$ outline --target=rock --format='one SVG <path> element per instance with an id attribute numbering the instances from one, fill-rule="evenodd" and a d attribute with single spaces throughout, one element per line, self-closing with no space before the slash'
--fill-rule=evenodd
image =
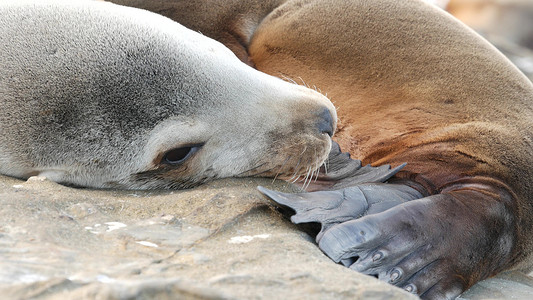
<path id="1" fill-rule="evenodd" d="M 523 273 L 515 271 L 516 272 L 510 272 L 502 273 L 492 278 L 480 282 L 464 293 L 457 300 L 471 299 L 469 300 L 505 299 L 521 299 L 526 300 L 531 299 L 533 292 L 533 278 Z"/>
<path id="2" fill-rule="evenodd" d="M 23 181 L 0 176 L 0 291 L 2 297 L 13 299 L 176 299 L 262 299 L 266 298 L 353 299 L 417 299 L 414 296 L 370 277 L 359 274 L 334 263 L 321 253 L 310 236 L 284 218 L 255 188 L 259 185 L 289 191 L 293 188 L 282 182 L 272 184 L 272 179 L 233 179 L 217 181 L 192 190 L 180 191 L 107 191 L 69 188 L 39 178 Z"/>
<path id="3" fill-rule="evenodd" d="M 285 183 L 264 179 L 231 179 L 214 182 L 192 190 L 180 191 L 107 191 L 69 188 L 47 181 L 33 179 L 26 182 L 0 176 L 0 295 L 7 299 L 286 299 L 415 299 L 416 297 L 371 277 L 357 273 L 334 263 L 319 250 L 314 241 L 303 229 L 292 224 L 275 209 L 269 203 L 256 189 L 257 185 L 288 191 L 294 189 Z M 482 282 L 464 294 L 462 299 L 477 299 L 491 297 L 495 299 L 532 294 L 531 278 L 514 273 Z"/>

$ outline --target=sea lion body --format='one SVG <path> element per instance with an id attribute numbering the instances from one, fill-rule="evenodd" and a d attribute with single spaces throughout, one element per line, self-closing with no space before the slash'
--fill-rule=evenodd
<path id="1" fill-rule="evenodd" d="M 3 1 L 0 5 L 0 131 L 0 173 L 21 178 L 40 174 L 60 183 L 101 188 L 186 188 L 214 178 L 261 175 L 304 175 L 319 167 L 328 154 L 336 118 L 334 108 L 325 97 L 316 92 L 261 73 L 242 63 L 223 45 L 159 15 L 142 10 L 101 2 Z"/>
<path id="2" fill-rule="evenodd" d="M 429 299 L 451 298 L 480 280 L 504 270 L 517 269 L 531 270 L 533 245 L 530 237 L 533 233 L 533 188 L 531 184 L 533 157 L 533 86 L 525 76 L 491 45 L 469 29 L 432 6 L 416 1 L 308 1 L 303 7 L 299 1 L 292 1 L 275 11 L 264 20 L 256 31 L 249 47 L 250 56 L 259 70 L 302 80 L 323 90 L 337 107 L 340 123 L 336 138 L 343 149 L 364 162 L 375 165 L 408 163 L 392 182 L 412 187 L 426 197 L 408 202 L 384 212 L 342 224 L 322 237 L 321 248 L 336 261 L 350 257 L 361 257 L 350 268 L 371 274 Z M 353 232 L 350 241 L 342 239 L 345 232 Z M 366 233 L 365 242 L 361 242 L 360 232 Z"/>
<path id="3" fill-rule="evenodd" d="M 531 270 L 533 263 L 533 187 L 530 183 L 533 176 L 533 85 L 510 61 L 472 30 L 437 8 L 417 0 L 343 1 L 339 0 L 229 1 L 219 4 L 215 1 L 136 1 L 113 1 L 161 12 L 185 25 L 226 43 L 231 48 L 240 43 L 241 59 L 264 72 L 317 88 L 328 95 L 338 109 L 339 127 L 335 138 L 343 149 L 367 163 L 397 165 L 406 162 L 407 166 L 390 181 L 391 186 L 409 187 L 411 191 L 405 203 L 349 221 L 340 221 L 320 237 L 319 247 L 338 263 L 356 257 L 348 266 L 356 270 L 373 275 L 430 299 L 455 297 L 476 282 L 504 270 L 515 269 Z"/>

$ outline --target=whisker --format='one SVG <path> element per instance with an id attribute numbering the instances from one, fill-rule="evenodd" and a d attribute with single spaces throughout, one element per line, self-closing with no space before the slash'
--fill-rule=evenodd
<path id="1" fill-rule="evenodd" d="M 294 174 L 289 180 L 291 180 L 296 176 L 297 176 L 299 170 L 298 168 L 301 162 L 301 157 L 300 157 L 294 169 L 295 169 L 295 173 Z M 298 178 L 300 177 L 299 175 Z"/>
<path id="2" fill-rule="evenodd" d="M 310 175 L 309 179 L 307 183 L 306 189 L 307 189 L 313 180 L 314 172 L 315 174 L 315 169 L 311 167 L 310 168 L 312 171 Z"/>
<path id="3" fill-rule="evenodd" d="M 310 183 L 309 176 L 312 170 L 311 167 L 308 167 L 308 170 L 306 174 L 303 186 L 304 191 L 306 189 L 308 184 Z"/>
<path id="4" fill-rule="evenodd" d="M 294 179 L 294 177 L 295 179 L 298 173 L 299 172 L 295 171 L 292 177 L 291 177 L 286 181 L 290 181 Z"/>
<path id="5" fill-rule="evenodd" d="M 281 78 L 292 83 L 296 85 L 299 85 L 296 81 L 289 77 L 284 74 L 281 74 Z"/>
<path id="6" fill-rule="evenodd" d="M 279 169 L 272 181 L 273 184 L 277 178 L 281 172 L 282 172 L 283 168 L 286 164 L 292 157 L 293 156 L 288 156 L 287 158 L 279 168 Z"/>
<path id="7" fill-rule="evenodd" d="M 297 178 L 290 182 L 294 184 L 297 180 L 298 181 L 301 176 L 297 176 L 299 177 L 295 177 Z"/>
<path id="8" fill-rule="evenodd" d="M 308 188 L 313 180 L 314 174 L 316 171 L 316 169 L 311 167 L 312 172 L 311 172 L 307 185 L 306 189 Z"/>
<path id="9" fill-rule="evenodd" d="M 323 163 L 325 171 L 325 175 L 327 175 L 328 172 L 327 167 L 327 166 L 329 162 L 329 157 L 324 161 L 324 165 Z"/>
<path id="10" fill-rule="evenodd" d="M 316 175 L 314 181 L 316 182 L 319 176 L 320 172 L 320 168 L 316 169 Z"/>
<path id="11" fill-rule="evenodd" d="M 302 78 L 303 77 L 298 77 L 302 82 L 305 87 L 309 88 L 309 87 Z"/>
<path id="12" fill-rule="evenodd" d="M 307 146 L 305 146 L 303 150 L 300 154 L 301 157 L 306 151 L 307 149 Z"/>
<path id="13" fill-rule="evenodd" d="M 304 187 L 306 183 L 307 179 L 307 174 L 306 174 L 303 179 L 302 191 L 303 189 L 304 191 Z"/>

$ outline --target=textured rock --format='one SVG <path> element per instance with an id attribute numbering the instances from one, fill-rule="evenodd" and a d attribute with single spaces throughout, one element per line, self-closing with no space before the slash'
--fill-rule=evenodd
<path id="1" fill-rule="evenodd" d="M 256 191 L 257 184 L 283 190 L 292 189 L 285 183 L 272 184 L 270 180 L 235 179 L 218 181 L 193 190 L 181 191 L 102 191 L 68 188 L 36 177 L 26 182 L 0 176 L 0 296 L 9 299 L 209 299 L 381 299 L 414 299 L 417 298 L 371 277 L 359 274 L 334 263 L 321 253 L 310 236 L 289 222 Z M 489 291 L 491 296 L 509 295 L 506 289 L 532 293 L 533 285 L 522 277 L 497 279 L 506 286 L 500 294 L 493 294 L 494 284 L 479 284 L 470 299 Z"/>
<path id="2" fill-rule="evenodd" d="M 300 298 L 321 299 L 414 298 L 409 294 L 369 277 L 358 274 L 333 263 L 321 253 L 309 236 L 289 222 L 266 201 L 255 189 L 259 184 L 288 190 L 287 184 L 282 183 L 272 186 L 270 180 L 223 180 L 193 190 L 148 192 L 136 191 L 100 191 L 70 188 L 37 178 L 25 182 L 1 176 L 0 189 L 0 294 L 11 299 L 35 298 L 40 299 L 106 299 L 159 298 L 229 299 Z"/>
<path id="3" fill-rule="evenodd" d="M 533 291 L 533 278 L 519 272 L 510 272 L 506 273 L 503 273 L 493 278 L 481 282 L 474 286 L 469 290 L 464 293 L 458 299 L 482 300 L 493 299 L 520 299 L 527 300 L 532 299 Z"/>

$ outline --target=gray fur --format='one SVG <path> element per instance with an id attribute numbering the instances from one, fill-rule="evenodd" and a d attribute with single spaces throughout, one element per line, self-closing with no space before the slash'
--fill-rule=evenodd
<path id="1" fill-rule="evenodd" d="M 91 2 L 4 1 L 0 3 L 0 161 L 0 173 L 22 178 L 40 174 L 62 183 L 94 187 L 146 188 L 189 187 L 212 178 L 264 173 L 268 175 L 304 173 L 309 168 L 317 168 L 327 156 L 330 141 L 315 129 L 319 111 L 327 109 L 335 116 L 333 107 L 326 98 L 319 94 L 261 73 L 243 64 L 225 47 L 166 18 L 144 11 L 101 2 Z M 158 164 L 157 160 L 164 152 L 176 147 L 205 142 L 201 150 L 184 165 L 177 168 Z"/>

